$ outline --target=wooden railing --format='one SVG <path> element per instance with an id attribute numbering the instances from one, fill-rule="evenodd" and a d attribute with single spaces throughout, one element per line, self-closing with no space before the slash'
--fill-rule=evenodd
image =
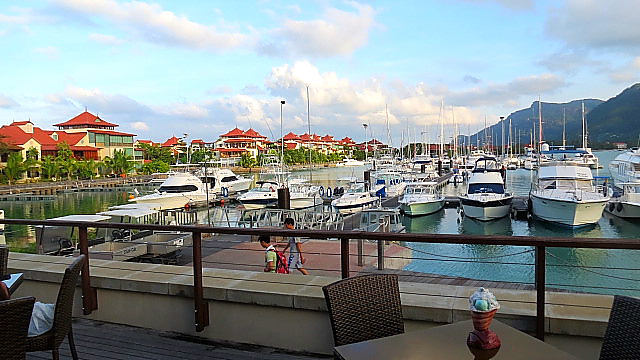
<path id="1" fill-rule="evenodd" d="M 584 248 L 640 250 L 640 239 L 535 237 L 529 236 L 467 235 L 440 234 L 378 233 L 355 231 L 309 230 L 293 230 L 266 228 L 262 229 L 211 227 L 204 225 L 196 225 L 180 226 L 114 223 L 98 223 L 79 221 L 0 219 L 0 223 L 19 225 L 71 226 L 79 228 L 79 251 L 87 257 L 83 267 L 82 278 L 83 310 L 85 314 L 89 314 L 98 307 L 95 287 L 91 287 L 89 269 L 89 257 L 87 235 L 87 228 L 107 228 L 166 231 L 192 232 L 193 238 L 194 302 L 196 331 L 202 331 L 209 323 L 208 306 L 203 296 L 202 273 L 202 253 L 201 234 L 206 233 L 245 235 L 292 236 L 316 239 L 340 239 L 341 273 L 343 278 L 349 277 L 349 244 L 350 240 L 365 240 L 376 241 L 380 244 L 385 241 L 452 244 L 495 245 L 505 245 L 531 247 L 535 249 L 536 324 L 536 336 L 543 341 L 544 336 L 546 248 Z M 379 264 L 383 257 L 379 245 L 378 256 Z M 360 241 L 357 248 L 361 247 Z"/>

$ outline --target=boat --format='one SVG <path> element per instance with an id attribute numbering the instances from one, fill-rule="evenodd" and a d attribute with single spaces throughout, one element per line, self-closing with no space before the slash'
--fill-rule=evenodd
<path id="1" fill-rule="evenodd" d="M 150 194 L 140 196 L 136 190 L 136 196 L 134 196 L 128 201 L 140 204 L 154 204 L 157 209 L 173 209 L 210 203 L 216 199 L 215 193 L 211 190 L 206 188 L 205 184 L 197 177 L 189 173 L 175 173 L 167 178 L 160 186 L 157 190 Z"/>
<path id="2" fill-rule="evenodd" d="M 399 200 L 400 207 L 400 211 L 405 214 L 414 216 L 431 214 L 439 211 L 444 207 L 445 197 L 440 194 L 436 191 L 437 182 L 412 182 L 407 184 L 406 188 L 403 195 Z"/>
<path id="3" fill-rule="evenodd" d="M 371 175 L 375 185 L 372 186 L 372 193 L 382 197 L 394 197 L 403 194 L 406 187 L 406 183 L 401 172 L 389 169 L 385 170 L 381 170 L 376 172 Z"/>
<path id="4" fill-rule="evenodd" d="M 609 170 L 615 186 L 622 189 L 624 183 L 635 183 L 640 184 L 640 148 L 633 148 L 617 155 L 614 160 L 611 161 L 609 165 Z"/>
<path id="5" fill-rule="evenodd" d="M 574 227 L 594 224 L 598 222 L 606 205 L 610 198 L 596 188 L 590 168 L 586 166 L 576 164 L 572 162 L 554 161 L 541 165 L 538 170 L 537 177 L 532 184 L 529 197 L 530 210 L 534 217 L 551 222 Z"/>
<path id="6" fill-rule="evenodd" d="M 359 182 L 360 183 L 353 183 L 345 192 L 341 197 L 332 201 L 331 204 L 337 211 L 343 214 L 352 214 L 374 206 L 380 199 L 375 196 L 373 196 L 363 183 Z"/>
<path id="7" fill-rule="evenodd" d="M 227 168 L 210 167 L 203 171 L 199 171 L 198 175 L 201 180 L 206 183 L 211 190 L 217 195 L 226 196 L 249 190 L 253 183 L 253 179 L 247 178 L 237 175 L 231 170 Z"/>
<path id="8" fill-rule="evenodd" d="M 264 180 L 262 181 L 257 181 L 254 188 L 238 196 L 237 199 L 244 207 L 244 208 L 249 210 L 260 209 L 262 208 L 276 206 L 278 201 L 277 189 L 281 186 L 277 181 Z"/>
<path id="9" fill-rule="evenodd" d="M 311 184 L 305 179 L 293 179 L 288 182 L 290 205 L 290 209 L 301 209 L 308 208 L 323 204 L 323 200 L 320 193 L 324 191 L 324 188 L 320 186 Z"/>
<path id="10" fill-rule="evenodd" d="M 474 170 L 469 177 L 466 194 L 459 197 L 465 217 L 466 216 L 483 221 L 488 221 L 497 219 L 508 216 L 513 198 L 512 194 L 505 191 L 505 179 L 497 161 L 494 157 L 483 157 L 476 161 Z"/>
<path id="11" fill-rule="evenodd" d="M 614 192 L 614 196 L 610 200 L 605 208 L 606 211 L 616 216 L 623 218 L 636 219 L 640 218 L 640 183 L 618 183 L 622 188 L 622 193 Z"/>
<path id="12" fill-rule="evenodd" d="M 342 161 L 337 163 L 336 166 L 341 167 L 361 166 L 364 166 L 366 163 L 364 161 L 360 161 L 352 158 L 347 157 L 342 160 Z"/>
<path id="13" fill-rule="evenodd" d="M 369 232 L 382 232 L 403 233 L 406 231 L 406 227 L 402 224 L 400 212 L 398 208 L 375 208 L 371 209 L 362 210 L 360 217 L 360 224 L 357 230 Z"/>
<path id="14" fill-rule="evenodd" d="M 77 238 L 76 227 L 61 225 L 35 225 L 36 241 L 36 250 L 38 254 L 51 255 L 71 255 L 77 248 Z M 69 221 L 73 222 L 82 221 L 97 223 L 110 221 L 111 217 L 102 215 L 86 214 L 76 214 L 47 219 L 52 220 Z M 105 242 L 107 235 L 107 228 L 98 228 L 96 232 L 89 235 L 88 244 L 92 245 Z"/>

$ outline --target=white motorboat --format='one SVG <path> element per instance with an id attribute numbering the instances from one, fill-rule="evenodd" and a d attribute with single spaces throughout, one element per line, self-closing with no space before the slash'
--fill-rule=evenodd
<path id="1" fill-rule="evenodd" d="M 541 165 L 538 170 L 537 177 L 532 185 L 529 202 L 532 214 L 539 219 L 570 226 L 579 226 L 597 223 L 601 217 L 609 197 L 600 192 L 593 183 L 593 177 L 589 167 L 560 161 L 561 162 L 551 162 Z"/>
<path id="2" fill-rule="evenodd" d="M 610 174 L 616 187 L 621 188 L 623 183 L 636 183 L 640 184 L 640 148 L 633 148 L 618 155 L 610 162 L 609 166 Z"/>
<path id="3" fill-rule="evenodd" d="M 484 157 L 477 160 L 473 171 L 468 181 L 467 191 L 465 195 L 459 196 L 464 214 L 466 216 L 483 221 L 488 221 L 501 218 L 508 215 L 511 207 L 513 195 L 505 191 L 505 181 L 501 170 L 496 159 L 492 157 Z"/>
<path id="4" fill-rule="evenodd" d="M 623 191 L 619 196 L 614 195 L 610 200 L 608 204 L 605 208 L 605 210 L 614 215 L 624 218 L 640 218 L 640 183 L 619 183 Z"/>
<path id="5" fill-rule="evenodd" d="M 277 181 L 257 181 L 255 187 L 247 192 L 238 196 L 237 199 L 245 208 L 250 210 L 263 208 L 267 207 L 276 206 L 278 201 L 277 189 L 281 186 Z"/>
<path id="6" fill-rule="evenodd" d="M 372 209 L 366 209 L 361 212 L 360 219 L 360 226 L 357 230 L 371 232 L 380 232 L 403 233 L 406 231 L 406 227 L 402 224 L 400 212 L 397 208 L 376 208 Z"/>
<path id="7" fill-rule="evenodd" d="M 212 190 L 207 191 L 203 182 L 197 177 L 189 173 L 175 173 L 167 178 L 153 193 L 141 196 L 135 196 L 128 201 L 140 204 L 153 204 L 158 209 L 169 209 L 182 208 L 186 206 L 193 206 L 213 201 L 217 198 L 215 194 Z"/>
<path id="8" fill-rule="evenodd" d="M 412 182 L 407 184 L 404 194 L 399 200 L 400 207 L 400 211 L 408 215 L 428 215 L 439 211 L 444 207 L 445 197 L 440 194 L 436 191 L 437 182 Z"/>
<path id="9" fill-rule="evenodd" d="M 361 161 L 347 157 L 342 160 L 342 161 L 337 163 L 336 166 L 341 167 L 364 166 L 366 163 L 363 161 Z"/>
<path id="10" fill-rule="evenodd" d="M 353 183 L 341 197 L 332 201 L 331 205 L 342 214 L 352 214 L 371 207 L 375 205 L 380 200 L 365 189 L 365 183 Z"/>
<path id="11" fill-rule="evenodd" d="M 386 197 L 394 197 L 403 194 L 406 187 L 406 183 L 401 173 L 393 170 L 381 170 L 372 174 L 372 178 L 374 179 L 374 184 L 371 191 L 377 196 Z"/>
<path id="12" fill-rule="evenodd" d="M 306 179 L 296 179 L 296 181 L 290 180 L 288 185 L 290 200 L 290 209 L 301 209 L 313 207 L 322 204 L 323 200 L 321 196 L 321 188 L 323 192 L 323 188 L 321 186 L 309 184 Z"/>
<path id="13" fill-rule="evenodd" d="M 227 168 L 212 167 L 207 169 L 204 171 L 200 171 L 199 176 L 202 181 L 208 184 L 209 188 L 218 195 L 226 196 L 240 192 L 248 191 L 253 183 L 253 179 L 243 177 L 235 174 L 234 172 Z"/>

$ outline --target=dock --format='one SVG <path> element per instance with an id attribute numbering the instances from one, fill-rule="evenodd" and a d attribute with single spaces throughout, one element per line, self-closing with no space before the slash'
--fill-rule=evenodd
<path id="1" fill-rule="evenodd" d="M 147 185 L 155 177 L 152 175 L 141 175 L 122 178 L 105 178 L 90 180 L 72 180 L 43 182 L 20 184 L 4 185 L 0 186 L 0 196 L 7 195 L 23 194 L 36 195 L 55 195 L 59 192 L 94 191 L 111 191 L 120 190 L 124 187 L 143 186 Z"/>

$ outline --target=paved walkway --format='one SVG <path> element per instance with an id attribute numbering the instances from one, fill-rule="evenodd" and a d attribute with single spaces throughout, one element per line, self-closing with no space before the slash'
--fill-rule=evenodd
<path id="1" fill-rule="evenodd" d="M 117 325 L 83 319 L 76 319 L 73 325 L 74 337 L 79 358 L 85 360 L 101 359 L 110 360 L 140 359 L 144 360 L 193 359 L 221 359 L 225 360 L 238 359 L 292 360 L 297 359 L 305 360 L 324 359 L 331 358 L 326 356 L 287 352 L 271 348 L 241 344 L 215 342 L 199 338 L 192 338 L 177 334 L 121 325 Z M 35 352 L 28 354 L 27 360 L 51 359 L 51 352 Z M 71 359 L 68 343 L 66 339 L 60 348 L 61 359 Z"/>

